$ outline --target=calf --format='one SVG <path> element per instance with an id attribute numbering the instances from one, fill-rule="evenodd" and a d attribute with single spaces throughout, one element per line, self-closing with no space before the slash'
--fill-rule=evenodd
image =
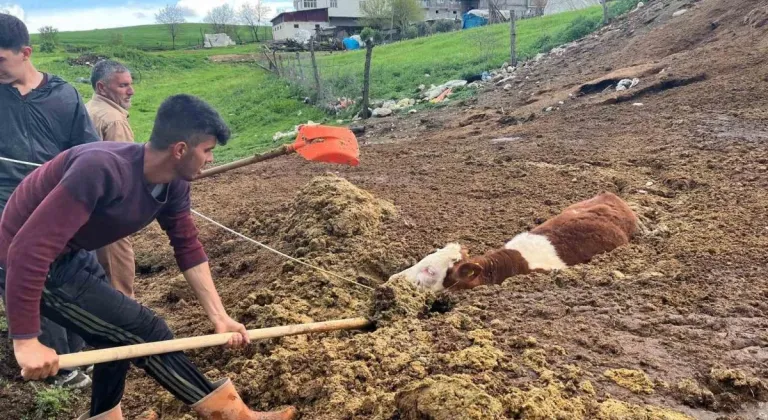
<path id="1" fill-rule="evenodd" d="M 479 257 L 465 258 L 448 269 L 441 286 L 446 289 L 468 289 L 487 284 L 500 284 L 506 279 L 515 275 L 533 272 L 544 272 L 590 261 L 595 255 L 610 251 L 620 246 L 627 244 L 637 231 L 638 221 L 637 217 L 627 204 L 614 194 L 605 192 L 590 199 L 573 204 L 565 209 L 559 214 L 528 232 L 521 233 L 506 243 L 503 249 L 496 250 Z"/>
<path id="2" fill-rule="evenodd" d="M 413 284 L 419 288 L 428 290 L 439 291 L 443 289 L 443 283 L 447 272 L 454 264 L 463 259 L 467 259 L 467 250 L 457 243 L 449 243 L 444 247 L 426 256 L 413 266 L 396 274 L 390 276 L 390 280 L 398 276 L 404 276 Z"/>

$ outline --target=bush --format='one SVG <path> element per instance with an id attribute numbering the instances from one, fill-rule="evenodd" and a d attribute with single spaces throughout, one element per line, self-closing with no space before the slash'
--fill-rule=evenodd
<path id="1" fill-rule="evenodd" d="M 404 36 L 407 39 L 414 39 L 418 37 L 419 37 L 419 31 L 417 27 L 413 26 L 409 26 L 406 30 Z"/>
<path id="2" fill-rule="evenodd" d="M 566 43 L 580 39 L 590 34 L 599 28 L 601 24 L 601 17 L 596 17 L 588 18 L 584 16 L 579 16 L 571 22 L 561 35 L 559 41 L 562 43 Z"/>
<path id="3" fill-rule="evenodd" d="M 536 52 L 541 53 L 546 53 L 553 49 L 558 44 L 555 39 L 552 38 L 549 34 L 545 34 L 539 38 L 535 41 L 533 47 Z"/>
<path id="4" fill-rule="evenodd" d="M 455 24 L 453 20 L 441 19 L 443 20 L 438 20 L 434 22 L 433 27 L 434 32 L 437 33 L 452 32 L 455 28 Z"/>
<path id="5" fill-rule="evenodd" d="M 612 18 L 626 13 L 634 9 L 641 0 L 616 0 L 609 5 L 609 14 Z"/>
<path id="6" fill-rule="evenodd" d="M 110 37 L 110 45 L 116 46 L 120 46 L 124 44 L 124 40 L 123 35 L 122 33 L 112 33 Z"/>
<path id="7" fill-rule="evenodd" d="M 44 53 L 51 53 L 55 51 L 56 49 L 56 44 L 48 40 L 45 40 L 41 42 L 40 47 L 40 51 Z"/>
<path id="8" fill-rule="evenodd" d="M 432 29 L 428 23 L 421 21 L 423 22 L 418 22 L 413 26 L 417 29 L 419 38 L 420 37 L 422 37 L 430 35 L 432 33 Z"/>

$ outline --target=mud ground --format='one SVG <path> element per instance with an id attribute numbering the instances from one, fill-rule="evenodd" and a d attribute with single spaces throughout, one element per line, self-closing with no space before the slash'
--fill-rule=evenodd
<path id="1" fill-rule="evenodd" d="M 295 156 L 259 164 L 200 182 L 193 187 L 193 205 L 198 211 L 275 248 L 377 291 L 308 270 L 197 219 L 219 290 L 230 313 L 251 328 L 369 315 L 379 320 L 376 330 L 328 333 L 263 341 L 244 351 L 207 349 L 189 352 L 212 380 L 229 375 L 251 407 L 265 409 L 294 403 L 306 419 L 684 419 L 768 419 L 768 286 L 766 246 L 768 242 L 768 9 L 760 0 L 655 1 L 582 41 L 519 69 L 511 92 L 489 87 L 477 97 L 435 111 L 369 122 L 361 141 L 361 165 L 354 168 L 308 163 Z M 449 241 L 459 241 L 480 254 L 558 213 L 561 208 L 604 190 L 616 192 L 632 204 L 643 222 L 643 232 L 633 243 L 584 265 L 556 273 L 515 277 L 502 284 L 446 296 L 425 295 L 387 278 Z M 134 238 L 139 270 L 137 298 L 166 318 L 179 337 L 213 332 L 175 266 L 163 232 L 154 225 Z M 131 370 L 124 404 L 128 418 L 151 409 L 167 420 L 195 417 L 139 370 Z M 26 414 L 31 401 L 28 385 L 20 384 L 11 363 L 4 363 L 0 408 Z M 625 76 L 638 76 L 642 83 L 625 93 L 603 88 Z M 88 392 L 78 394 L 73 413 L 87 404 Z"/>

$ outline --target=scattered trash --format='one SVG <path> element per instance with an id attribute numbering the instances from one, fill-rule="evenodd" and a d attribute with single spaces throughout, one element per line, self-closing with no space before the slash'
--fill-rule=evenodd
<path id="1" fill-rule="evenodd" d="M 553 111 L 553 107 L 549 106 L 551 107 L 547 107 L 545 110 L 545 112 L 549 112 Z"/>
<path id="2" fill-rule="evenodd" d="M 424 91 L 422 90 L 426 89 L 426 86 L 424 84 L 420 84 L 422 85 L 419 85 L 418 90 L 420 91 Z"/>
<path id="3" fill-rule="evenodd" d="M 643 2 L 639 2 L 637 5 L 636 9 L 634 10 L 637 10 L 645 6 L 645 3 Z"/>
<path id="4" fill-rule="evenodd" d="M 296 125 L 292 131 L 286 132 L 278 132 L 273 135 L 273 141 L 276 142 L 286 137 L 295 137 L 298 133 L 300 125 Z M 318 125 L 321 123 L 317 123 L 310 120 L 306 123 L 301 125 L 313 126 L 314 125 Z"/>
<path id="5" fill-rule="evenodd" d="M 373 110 L 372 115 L 374 117 L 380 118 L 382 117 L 386 117 L 392 115 L 393 111 L 391 109 L 387 108 L 377 108 Z"/>
<path id="6" fill-rule="evenodd" d="M 647 181 L 649 182 L 646 182 L 645 186 L 648 187 L 652 186 L 654 183 L 651 181 Z"/>
<path id="7" fill-rule="evenodd" d="M 469 88 L 477 89 L 482 87 L 484 85 L 481 83 L 476 81 L 476 82 L 471 83 L 466 86 Z"/>
<path id="8" fill-rule="evenodd" d="M 328 109 L 334 111 L 337 113 L 349 107 L 350 106 L 355 104 L 355 101 L 352 99 L 344 97 L 340 97 L 334 102 L 329 103 Z"/>
<path id="9" fill-rule="evenodd" d="M 432 87 L 421 95 L 428 100 L 431 100 L 443 94 L 446 90 L 467 85 L 467 80 L 452 80 L 441 85 Z"/>
<path id="10" fill-rule="evenodd" d="M 434 103 L 438 103 L 446 101 L 447 102 L 448 101 L 447 97 L 452 93 L 452 89 L 450 88 L 444 91 L 436 97 L 430 100 L 430 102 Z"/>
<path id="11" fill-rule="evenodd" d="M 507 84 L 502 88 L 506 91 L 510 90 L 512 87 L 512 85 L 511 84 Z"/>
<path id="12" fill-rule="evenodd" d="M 410 114 L 414 114 L 418 112 L 416 109 L 412 109 L 407 112 Z"/>
<path id="13" fill-rule="evenodd" d="M 636 78 L 632 79 L 623 79 L 619 81 L 617 87 L 616 86 L 616 91 L 621 91 L 629 89 L 635 87 L 640 81 L 640 79 Z"/>
<path id="14" fill-rule="evenodd" d="M 564 101 L 559 101 L 559 103 L 558 101 L 559 105 L 564 105 Z"/>
<path id="15" fill-rule="evenodd" d="M 645 105 L 642 103 L 636 102 L 638 103 L 634 103 L 631 105 L 635 106 L 640 107 Z"/>
<path id="16" fill-rule="evenodd" d="M 297 135 L 299 131 L 295 130 L 292 130 L 294 131 L 286 132 L 278 132 L 273 135 L 273 142 L 276 142 L 286 137 L 293 137 Z"/>
<path id="17" fill-rule="evenodd" d="M 430 76 L 430 74 L 429 73 L 425 73 L 424 77 L 429 78 Z"/>
<path id="18" fill-rule="evenodd" d="M 541 60 L 545 55 L 542 53 L 540 53 L 535 56 L 534 61 L 537 62 Z"/>
<path id="19" fill-rule="evenodd" d="M 687 11 L 687 9 L 682 9 L 677 11 L 672 14 L 673 17 L 677 17 L 682 15 L 686 13 Z"/>
<path id="20" fill-rule="evenodd" d="M 488 71 L 484 71 L 481 76 L 481 80 L 485 82 L 491 80 L 491 76 L 489 72 Z"/>

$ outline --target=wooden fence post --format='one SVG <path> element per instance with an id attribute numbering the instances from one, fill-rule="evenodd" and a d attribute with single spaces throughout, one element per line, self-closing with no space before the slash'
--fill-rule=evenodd
<path id="1" fill-rule="evenodd" d="M 363 97 L 361 107 L 361 112 L 360 114 L 361 118 L 366 119 L 372 115 L 369 113 L 370 71 L 372 55 L 372 51 L 374 46 L 372 38 L 366 41 L 366 54 L 365 63 L 364 74 Z"/>
<path id="2" fill-rule="evenodd" d="M 511 53 L 510 66 L 517 66 L 516 47 L 516 14 L 515 10 L 510 10 L 510 42 Z"/>
<path id="3" fill-rule="evenodd" d="M 601 0 L 601 1 L 603 8 L 603 26 L 608 25 L 610 20 L 609 17 L 609 13 L 607 4 L 607 0 Z"/>
<path id="4" fill-rule="evenodd" d="M 310 49 L 311 59 L 313 70 L 315 82 L 315 88 L 316 92 L 315 97 L 315 103 L 319 102 L 321 95 L 321 87 L 320 78 L 319 74 L 315 55 L 314 42 L 314 37 L 311 37 L 309 41 L 310 43 Z"/>
<path id="5" fill-rule="evenodd" d="M 304 76 L 303 69 L 301 65 L 300 56 L 300 52 L 297 51 L 296 53 L 296 57 L 297 63 L 299 70 L 299 76 L 303 82 L 304 79 Z"/>

